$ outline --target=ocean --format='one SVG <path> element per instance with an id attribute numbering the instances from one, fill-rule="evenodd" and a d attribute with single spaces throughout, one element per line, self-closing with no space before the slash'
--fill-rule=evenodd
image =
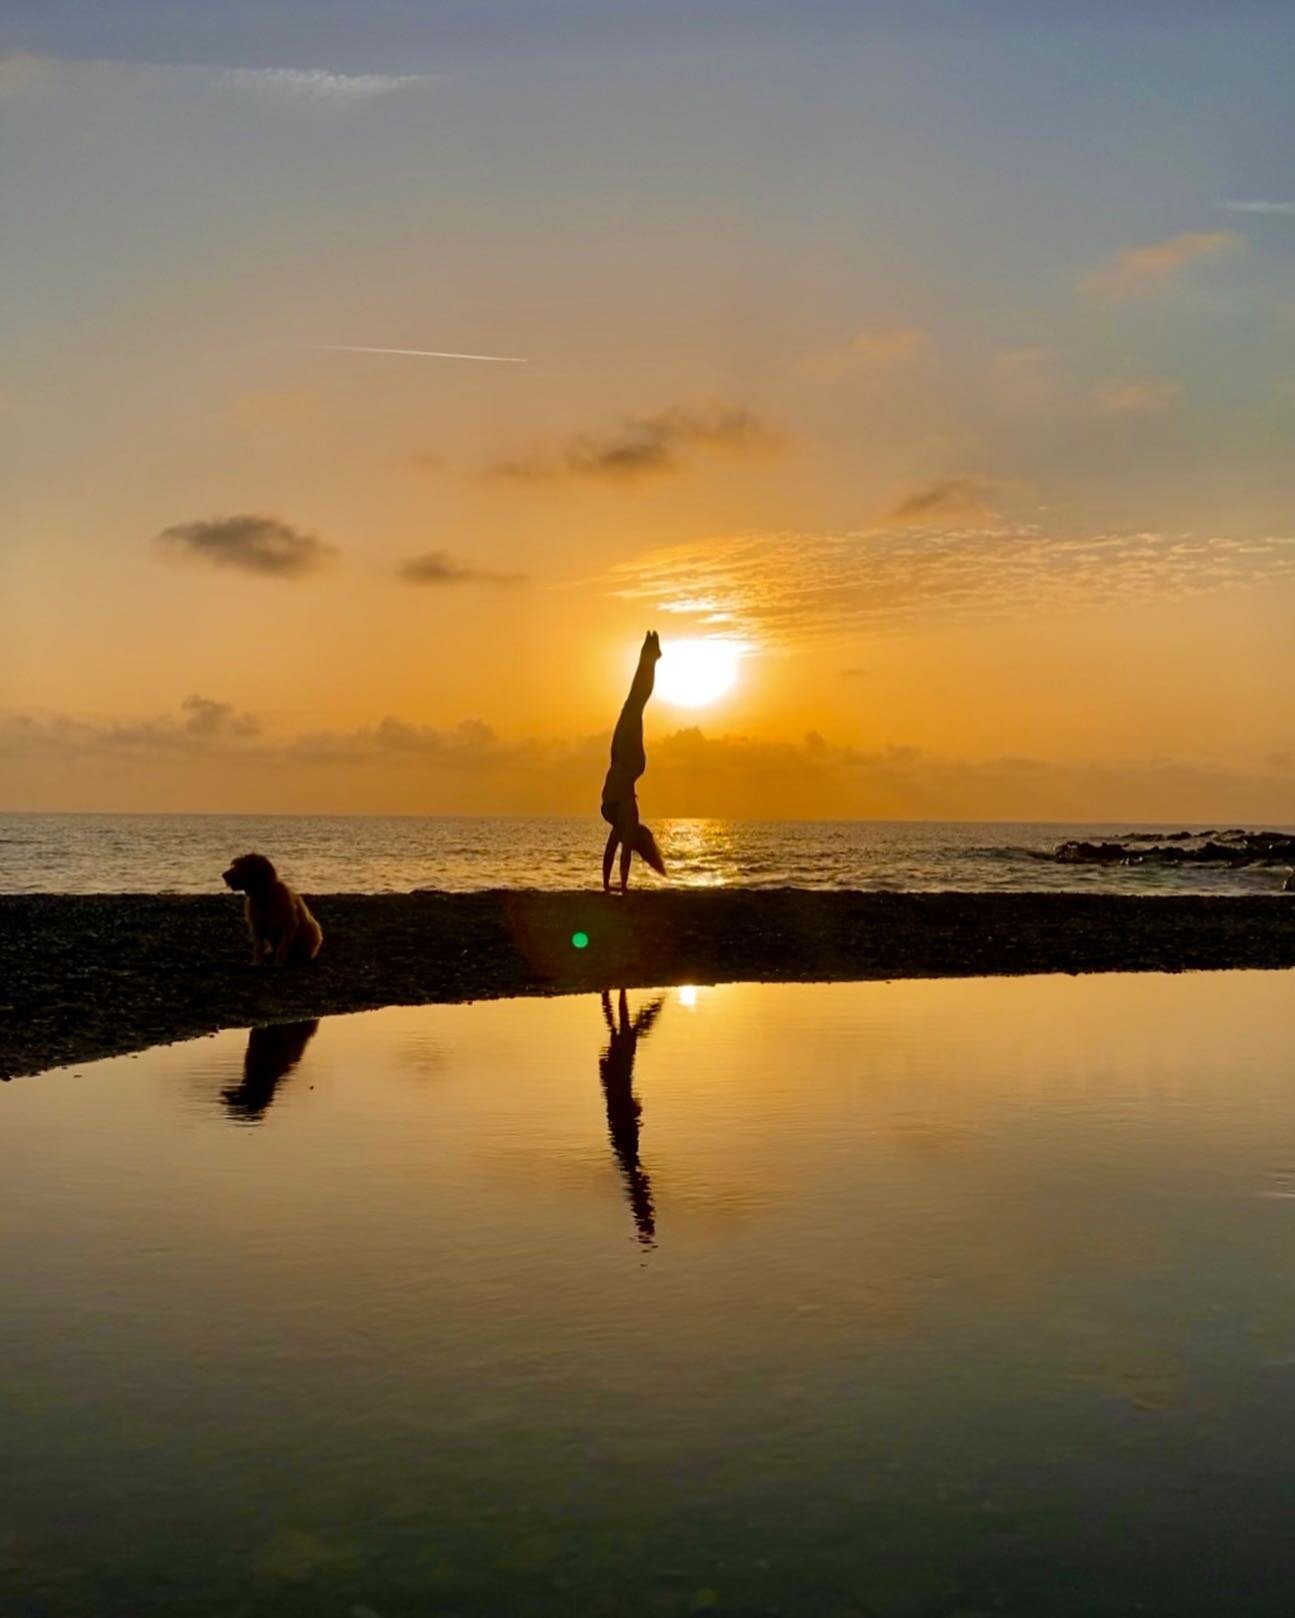
<path id="1" fill-rule="evenodd" d="M 234 855 L 253 849 L 270 855 L 286 879 L 307 893 L 518 888 L 557 890 L 598 887 L 606 827 L 591 818 L 31 814 L 0 814 L 0 893 L 212 892 L 221 890 L 221 872 Z M 1117 840 L 1127 833 L 1176 830 L 1170 825 L 942 822 L 776 822 L 678 819 L 653 821 L 669 868 L 668 885 L 919 891 L 1073 891 L 1130 893 L 1270 894 L 1280 892 L 1288 866 L 1073 865 L 1055 862 L 1054 851 L 1064 840 Z M 634 882 L 644 887 L 663 884 L 636 860 Z"/>

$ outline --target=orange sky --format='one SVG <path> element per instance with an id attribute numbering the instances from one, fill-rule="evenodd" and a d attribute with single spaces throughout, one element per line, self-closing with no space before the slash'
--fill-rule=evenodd
<path id="1" fill-rule="evenodd" d="M 732 9 L 702 38 L 674 13 L 633 50 L 607 19 L 564 45 L 432 27 L 319 62 L 246 26 L 143 44 L 122 19 L 113 50 L 34 20 L 0 68 L 10 204 L 25 224 L 15 253 L 3 411 L 8 511 L 0 560 L 0 808 L 595 811 L 607 738 L 643 631 L 739 639 L 747 650 L 733 691 L 704 708 L 650 707 L 644 803 L 660 814 L 1295 819 L 1291 427 L 1295 427 L 1295 209 L 1271 171 L 1271 118 L 1286 118 L 1280 52 L 1235 51 L 1200 19 L 1137 29 L 1093 18 L 1076 57 L 1001 6 L 975 31 L 824 6 L 817 31 L 753 25 Z M 331 344 L 519 356 L 524 365 L 344 352 Z"/>

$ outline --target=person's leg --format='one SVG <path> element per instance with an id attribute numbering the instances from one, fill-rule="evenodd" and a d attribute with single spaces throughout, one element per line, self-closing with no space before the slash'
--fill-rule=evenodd
<path id="1" fill-rule="evenodd" d="M 628 694 L 612 737 L 611 755 L 613 760 L 632 769 L 635 778 L 642 773 L 645 762 L 643 735 L 643 716 L 645 707 L 654 690 L 655 664 L 659 652 L 651 652 L 646 642 Z"/>
<path id="2" fill-rule="evenodd" d="M 614 768 L 618 768 L 628 779 L 635 780 L 644 772 L 645 754 L 643 730 L 643 706 L 635 701 L 632 693 L 623 707 L 613 734 L 611 746 L 611 760 Z"/>

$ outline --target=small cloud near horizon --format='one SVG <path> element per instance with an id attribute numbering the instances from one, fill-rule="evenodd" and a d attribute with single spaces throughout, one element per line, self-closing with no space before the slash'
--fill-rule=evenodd
<path id="1" fill-rule="evenodd" d="M 396 571 L 398 577 L 408 583 L 421 586 L 451 586 L 476 583 L 497 586 L 512 586 L 526 582 L 526 575 L 520 572 L 501 571 L 468 566 L 458 563 L 443 550 L 433 550 L 406 560 L 399 564 Z"/>
<path id="2" fill-rule="evenodd" d="M 315 571 L 337 555 L 336 548 L 277 519 L 254 514 L 242 514 L 226 517 L 170 525 L 157 536 L 157 543 L 168 552 L 214 565 L 265 576 L 294 579 Z"/>
<path id="3" fill-rule="evenodd" d="M 1097 293 L 1118 302 L 1152 293 L 1174 283 L 1182 271 L 1197 261 L 1245 250 L 1245 238 L 1233 231 L 1183 232 L 1160 241 L 1124 249 L 1081 281 L 1081 289 Z"/>
<path id="4" fill-rule="evenodd" d="M 495 478 L 527 482 L 551 482 L 565 480 L 597 480 L 624 483 L 681 473 L 690 467 L 694 453 L 755 456 L 771 456 L 785 445 L 785 437 L 744 407 L 717 405 L 703 411 L 672 407 L 651 415 L 626 418 L 616 430 L 603 434 L 576 434 L 555 451 L 496 463 L 486 470 Z"/>
<path id="5" fill-rule="evenodd" d="M 239 751 L 263 747 L 259 717 L 237 709 L 230 703 L 191 693 L 179 705 L 179 711 L 141 719 L 82 719 L 61 715 L 40 718 L 29 714 L 7 714 L 0 723 L 0 752 L 12 755 L 97 753 L 127 757 L 190 758 L 224 750 L 231 745 Z"/>
<path id="6" fill-rule="evenodd" d="M 695 725 L 659 734 L 653 744 L 654 803 L 662 815 L 741 815 L 758 801 L 766 818 L 932 815 L 1001 819 L 1027 805 L 1033 819 L 1092 819 L 1094 802 L 1109 805 L 1104 818 L 1216 820 L 1220 803 L 1233 804 L 1224 819 L 1286 820 L 1295 796 L 1289 753 L 1230 768 L 1192 758 L 1154 758 L 1138 764 L 1114 759 L 1065 761 L 1045 756 L 949 756 L 898 741 L 870 747 L 841 743 L 815 730 L 779 739 L 706 731 Z M 231 757 L 264 772 L 309 770 L 308 780 L 323 782 L 336 770 L 352 783 L 360 773 L 377 785 L 435 773 L 436 802 L 471 813 L 490 812 L 502 800 L 544 813 L 584 812 L 606 760 L 603 733 L 562 738 L 504 737 L 478 718 L 443 729 L 389 715 L 355 727 L 262 738 L 256 718 L 209 699 L 190 696 L 176 712 L 138 719 L 90 719 L 0 711 L 0 755 L 81 769 L 87 756 L 114 761 L 120 769 L 225 769 Z"/>
<path id="7" fill-rule="evenodd" d="M 182 728 L 189 735 L 199 737 L 214 737 L 221 736 L 250 737 L 260 734 L 261 723 L 253 714 L 238 711 L 230 703 L 192 694 L 183 700 L 180 706 L 184 716 Z"/>

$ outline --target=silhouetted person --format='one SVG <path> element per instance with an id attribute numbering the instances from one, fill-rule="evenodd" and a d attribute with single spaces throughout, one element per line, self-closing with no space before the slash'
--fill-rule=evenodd
<path id="1" fill-rule="evenodd" d="M 317 1031 L 318 1020 L 253 1028 L 249 1033 L 241 1084 L 223 1091 L 222 1098 L 230 1116 L 248 1122 L 258 1122 L 274 1099 L 278 1084 L 298 1065 L 309 1042 Z"/>
<path id="2" fill-rule="evenodd" d="M 639 1242 L 645 1246 L 653 1245 L 655 1225 L 650 1182 L 638 1159 L 641 1106 L 633 1092 L 633 1072 L 638 1040 L 649 1033 L 664 1006 L 665 996 L 660 996 L 639 1010 L 631 1023 L 626 990 L 619 990 L 618 1021 L 613 1018 L 609 992 L 601 992 L 602 1011 L 611 1038 L 598 1063 L 605 1100 L 610 1141 L 623 1174 Z"/>
<path id="3" fill-rule="evenodd" d="M 603 857 L 603 890 L 610 891 L 612 867 L 618 845 L 620 849 L 620 889 L 626 891 L 632 858 L 635 852 L 660 874 L 665 874 L 664 862 L 651 830 L 640 821 L 635 787 L 646 768 L 643 728 L 644 708 L 653 691 L 656 661 L 662 656 L 656 631 L 646 634 L 629 693 L 618 720 L 611 742 L 611 761 L 602 792 L 601 814 L 611 827 Z"/>

